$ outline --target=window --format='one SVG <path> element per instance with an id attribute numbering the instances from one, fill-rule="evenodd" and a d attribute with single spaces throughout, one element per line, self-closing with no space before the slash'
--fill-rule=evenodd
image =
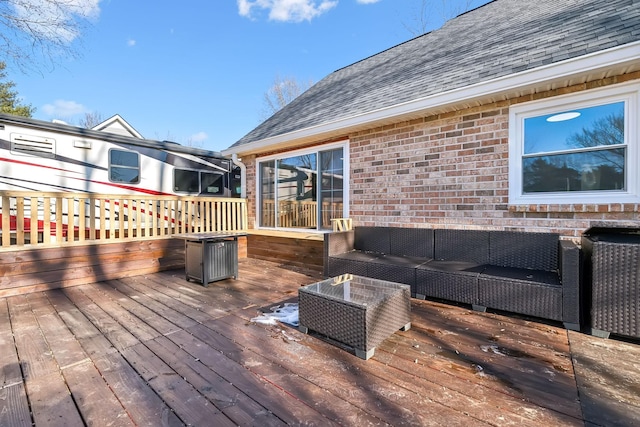
<path id="1" fill-rule="evenodd" d="M 335 144 L 314 150 L 306 150 L 258 160 L 258 175 L 257 190 L 258 194 L 259 224 L 262 227 L 299 229 L 328 229 L 332 228 L 331 219 L 346 217 L 344 162 L 346 148 L 344 144 Z"/>
<path id="2" fill-rule="evenodd" d="M 512 108 L 510 115 L 510 175 L 509 198 L 511 204 L 548 203 L 624 203 L 639 201 L 638 139 L 637 134 L 638 110 L 638 85 L 623 85 L 622 87 L 610 88 L 520 105 Z"/>
<path id="3" fill-rule="evenodd" d="M 223 174 L 211 172 L 206 172 L 194 170 L 174 169 L 174 192 L 195 193 L 202 195 L 219 195 L 224 194 L 224 178 Z"/>
<path id="4" fill-rule="evenodd" d="M 198 171 L 177 169 L 174 169 L 174 192 L 199 193 L 199 175 Z"/>
<path id="5" fill-rule="evenodd" d="M 139 154 L 136 152 L 113 149 L 109 150 L 109 178 L 111 182 L 130 183 L 140 183 L 140 171 Z"/>
<path id="6" fill-rule="evenodd" d="M 200 195 L 220 195 L 224 193 L 224 177 L 222 174 L 218 173 L 201 172 L 200 177 L 200 182 L 201 187 Z"/>

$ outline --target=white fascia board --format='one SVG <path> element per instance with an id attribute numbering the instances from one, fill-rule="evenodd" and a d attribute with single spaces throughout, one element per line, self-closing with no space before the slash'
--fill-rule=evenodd
<path id="1" fill-rule="evenodd" d="M 373 111 L 329 122 L 241 145 L 237 147 L 231 147 L 221 152 L 225 155 L 238 154 L 250 152 L 255 152 L 295 140 L 308 138 L 381 121 L 396 117 L 446 106 L 503 93 L 507 93 L 521 88 L 573 76 L 587 74 L 592 71 L 640 60 L 640 42 L 634 42 L 606 50 L 506 76 L 418 99 Z"/>

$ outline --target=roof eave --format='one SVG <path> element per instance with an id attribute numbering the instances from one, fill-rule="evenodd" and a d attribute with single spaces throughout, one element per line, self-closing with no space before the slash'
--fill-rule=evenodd
<path id="1" fill-rule="evenodd" d="M 222 151 L 222 155 L 246 155 L 275 150 L 282 150 L 310 142 L 342 136 L 347 137 L 350 133 L 387 123 L 400 121 L 432 112 L 448 111 L 467 106 L 480 104 L 546 90 L 569 86 L 613 75 L 632 72 L 640 69 L 640 41 L 628 44 L 513 74 L 482 82 L 358 115 L 341 119 L 232 147 Z"/>

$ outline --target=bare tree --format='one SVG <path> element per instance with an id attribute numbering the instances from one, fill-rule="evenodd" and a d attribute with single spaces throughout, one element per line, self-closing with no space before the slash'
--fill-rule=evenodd
<path id="1" fill-rule="evenodd" d="M 264 120 L 280 110 L 298 96 L 311 87 L 315 83 L 311 80 L 304 82 L 299 81 L 294 77 L 289 77 L 283 78 L 277 75 L 274 80 L 273 84 L 264 95 L 264 110 L 261 119 Z"/>
<path id="2" fill-rule="evenodd" d="M 480 1 L 469 0 L 465 0 L 461 2 L 453 2 L 450 0 L 420 0 L 416 2 L 416 6 L 412 14 L 412 21 L 409 23 L 403 23 L 403 26 L 415 37 L 425 34 L 438 26 L 438 24 L 443 23 L 473 8 Z"/>
<path id="3" fill-rule="evenodd" d="M 91 129 L 104 121 L 101 113 L 97 112 L 86 112 L 83 118 L 79 119 L 79 126 L 87 129 Z"/>
<path id="4" fill-rule="evenodd" d="M 89 23 L 99 15 L 99 0 L 0 0 L 0 55 L 13 64 L 23 70 L 47 65 L 51 67 L 55 65 L 58 59 L 63 56 L 77 56 L 75 42 Z"/>

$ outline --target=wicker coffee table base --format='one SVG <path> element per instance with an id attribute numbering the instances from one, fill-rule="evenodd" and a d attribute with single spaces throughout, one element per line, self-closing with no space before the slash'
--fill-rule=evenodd
<path id="1" fill-rule="evenodd" d="M 360 358 L 366 360 L 374 356 L 376 347 L 373 347 L 367 350 L 355 348 L 354 347 L 355 355 Z M 302 333 L 307 334 L 309 333 L 309 329 L 307 327 L 300 325 L 299 329 Z M 403 331 L 407 331 L 412 327 L 410 322 L 398 330 Z"/>
<path id="2" fill-rule="evenodd" d="M 407 285 L 367 278 L 359 278 L 367 283 L 356 291 L 368 294 L 366 303 L 347 301 L 327 295 L 323 295 L 309 290 L 307 286 L 299 289 L 299 331 L 307 333 L 311 330 L 353 348 L 357 357 L 367 360 L 375 354 L 375 348 L 391 335 L 399 330 L 407 331 L 411 328 L 410 315 L 411 306 L 410 299 L 410 287 Z M 355 289 L 361 284 L 354 284 L 350 285 Z"/>

